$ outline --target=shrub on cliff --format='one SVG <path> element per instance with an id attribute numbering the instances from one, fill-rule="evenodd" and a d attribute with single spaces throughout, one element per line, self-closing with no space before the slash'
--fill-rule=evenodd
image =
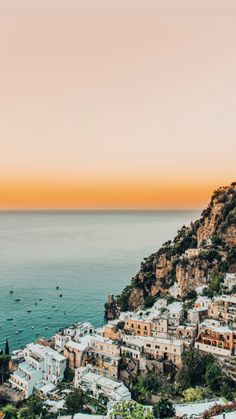
<path id="1" fill-rule="evenodd" d="M 156 297 L 150 295 L 146 297 L 144 301 L 144 306 L 145 308 L 149 308 L 153 306 L 156 300 Z"/>

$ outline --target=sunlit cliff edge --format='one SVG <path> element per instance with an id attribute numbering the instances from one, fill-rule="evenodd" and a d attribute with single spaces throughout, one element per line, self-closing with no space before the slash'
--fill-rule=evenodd
<path id="1" fill-rule="evenodd" d="M 183 226 L 177 233 L 176 237 L 171 241 L 164 243 L 158 251 L 145 258 L 141 264 L 140 270 L 133 278 L 131 282 L 115 300 L 105 304 L 105 318 L 110 319 L 117 317 L 120 311 L 135 310 L 147 302 L 154 302 L 157 297 L 161 295 L 165 295 L 170 287 L 177 282 L 181 288 L 182 298 L 186 298 L 196 287 L 209 283 L 214 274 L 220 275 L 224 272 L 235 272 L 236 268 L 236 181 L 229 186 L 221 187 L 214 192 L 208 206 L 202 213 L 200 219 L 191 224 L 189 227 Z"/>

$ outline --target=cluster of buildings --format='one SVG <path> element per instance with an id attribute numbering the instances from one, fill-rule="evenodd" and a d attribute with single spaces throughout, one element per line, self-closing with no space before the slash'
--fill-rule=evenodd
<path id="1" fill-rule="evenodd" d="M 152 308 L 133 312 L 122 312 L 118 319 L 109 322 L 100 329 L 96 329 L 89 323 L 78 323 L 58 331 L 50 342 L 30 344 L 20 351 L 15 351 L 14 358 L 17 366 L 10 378 L 11 385 L 23 393 L 25 398 L 29 397 L 35 390 L 47 394 L 63 379 L 66 366 L 75 371 L 74 386 L 82 389 L 88 394 L 96 398 L 105 397 L 110 401 L 130 400 L 131 396 L 130 392 L 120 379 L 120 367 L 122 361 L 130 359 L 134 360 L 140 371 L 146 371 L 150 362 L 164 364 L 171 361 L 178 369 L 181 365 L 183 351 L 190 346 L 227 360 L 236 358 L 236 294 L 221 295 L 211 299 L 202 295 L 205 285 L 196 289 L 198 296 L 192 308 L 186 312 L 186 307 L 181 300 L 181 289 L 176 283 L 168 292 L 177 300 L 169 304 L 167 299 L 161 298 L 156 301 Z M 225 286 L 231 291 L 236 285 L 236 274 L 225 274 Z"/>

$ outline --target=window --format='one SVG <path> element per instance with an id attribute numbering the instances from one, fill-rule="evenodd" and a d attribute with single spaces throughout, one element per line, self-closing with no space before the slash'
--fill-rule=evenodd
<path id="1" fill-rule="evenodd" d="M 150 348 L 152 346 L 150 344 L 146 344 L 146 347 Z"/>

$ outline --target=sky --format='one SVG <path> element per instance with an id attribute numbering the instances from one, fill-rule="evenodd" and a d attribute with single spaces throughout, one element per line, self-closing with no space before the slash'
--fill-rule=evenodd
<path id="1" fill-rule="evenodd" d="M 236 131 L 235 115 L 236 103 L 236 6 L 235 0 L 177 0 L 0 0 L 0 209 L 65 209 L 139 208 L 162 209 L 203 208 L 215 188 L 235 181 Z"/>

